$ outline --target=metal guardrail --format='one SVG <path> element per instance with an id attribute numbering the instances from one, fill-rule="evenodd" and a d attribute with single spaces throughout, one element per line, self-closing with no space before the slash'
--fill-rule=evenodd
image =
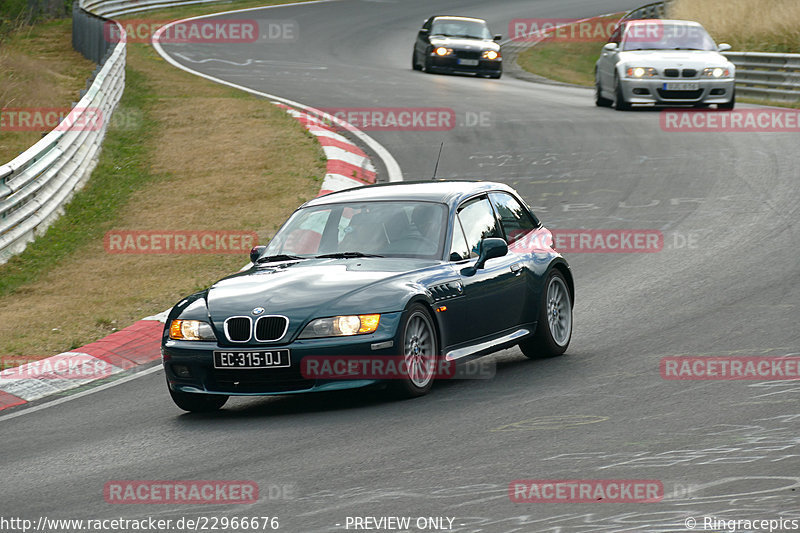
<path id="1" fill-rule="evenodd" d="M 124 91 L 126 55 L 126 41 L 124 29 L 118 22 L 119 42 L 109 43 L 104 35 L 105 25 L 114 24 L 109 17 L 167 7 L 211 2 L 219 0 L 79 0 L 74 7 L 73 20 L 73 47 L 90 59 L 101 64 L 90 85 L 64 121 L 34 145 L 7 164 L 0 165 L 0 264 L 7 262 L 9 258 L 23 251 L 29 242 L 43 233 L 63 211 L 64 206 L 86 182 L 97 163 L 100 147 L 112 115 Z"/>
<path id="2" fill-rule="evenodd" d="M 224 0 L 82 0 L 82 7 L 88 11 L 98 15 L 110 18 L 118 15 L 129 14 L 163 8 L 206 3 L 219 2 Z"/>
<path id="3" fill-rule="evenodd" d="M 623 16 L 621 20 L 646 19 L 656 19 L 665 18 L 670 2 L 668 1 L 662 1 L 649 4 L 630 11 Z"/>
<path id="4" fill-rule="evenodd" d="M 736 95 L 761 99 L 786 102 L 800 102 L 800 54 L 785 54 L 754 52 L 736 52 L 731 51 L 723 53 L 736 67 Z"/>
<path id="5" fill-rule="evenodd" d="M 125 46 L 122 42 L 113 48 L 84 95 L 57 127 L 34 145 L 10 162 L 0 166 L 0 263 L 4 263 L 12 256 L 21 252 L 34 237 L 41 234 L 63 212 L 63 207 L 86 181 L 97 163 L 100 145 L 107 128 L 108 121 L 118 103 L 124 89 L 125 73 Z"/>

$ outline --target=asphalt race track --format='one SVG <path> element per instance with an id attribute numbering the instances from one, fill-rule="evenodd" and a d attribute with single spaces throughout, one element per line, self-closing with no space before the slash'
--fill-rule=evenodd
<path id="1" fill-rule="evenodd" d="M 366 131 L 394 155 L 406 180 L 431 178 L 441 141 L 445 142 L 437 177 L 497 180 L 516 186 L 550 229 L 650 229 L 664 232 L 664 249 L 656 253 L 575 253 L 568 255 L 576 280 L 575 330 L 569 351 L 561 358 L 529 362 L 517 349 L 498 353 L 495 379 L 440 382 L 427 397 L 404 402 L 386 402 L 378 391 L 232 400 L 214 415 L 183 415 L 169 399 L 161 370 L 70 402 L 1 421 L 0 514 L 32 518 L 144 518 L 278 516 L 281 531 L 304 533 L 346 531 L 348 517 L 412 516 L 412 532 L 417 517 L 452 517 L 451 532 L 688 531 L 686 519 L 695 518 L 700 532 L 705 519 L 800 519 L 800 381 L 674 381 L 662 379 L 658 363 L 666 356 L 779 356 L 800 354 L 800 230 L 800 138 L 797 133 L 736 132 L 714 133 L 663 131 L 658 110 L 623 112 L 595 107 L 592 90 L 532 83 L 506 75 L 500 80 L 424 74 L 409 69 L 414 32 L 430 14 L 460 14 L 487 18 L 494 32 L 507 36 L 510 19 L 537 17 L 579 18 L 634 8 L 643 0 L 550 0 L 506 1 L 342 0 L 221 16 L 296 21 L 300 36 L 295 42 L 215 45 L 164 44 L 165 51 L 186 67 L 227 81 L 321 108 L 446 108 L 454 110 L 455 127 L 442 131 Z M 261 499 L 253 505 L 114 505 L 105 502 L 102 487 L 111 480 L 253 480 L 259 484 Z M 519 479 L 560 480 L 660 480 L 664 499 L 655 503 L 514 503 L 509 497 L 509 483 Z"/>

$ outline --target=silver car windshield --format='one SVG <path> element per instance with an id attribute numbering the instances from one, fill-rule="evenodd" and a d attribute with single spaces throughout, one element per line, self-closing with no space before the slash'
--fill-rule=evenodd
<path id="1" fill-rule="evenodd" d="M 369 202 L 334 204 L 303 208 L 295 212 L 270 242 L 264 255 L 269 256 L 287 255 L 300 257 L 335 256 L 358 256 L 407 257 L 437 259 L 442 257 L 448 209 L 444 204 L 415 201 L 373 201 Z"/>
<path id="2" fill-rule="evenodd" d="M 658 20 L 647 21 L 647 22 L 628 25 L 624 34 L 622 44 L 622 51 L 651 50 L 691 50 L 712 51 L 717 49 L 713 40 L 703 27 L 693 24 L 676 22 L 668 23 Z"/>
<path id="3" fill-rule="evenodd" d="M 432 35 L 440 35 L 452 37 L 461 37 L 479 39 L 492 39 L 492 36 L 486 24 L 482 22 L 456 19 L 445 19 L 443 18 L 434 20 L 430 33 Z"/>

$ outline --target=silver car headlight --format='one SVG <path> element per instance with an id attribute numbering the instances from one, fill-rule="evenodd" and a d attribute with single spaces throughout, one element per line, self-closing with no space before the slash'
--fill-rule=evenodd
<path id="1" fill-rule="evenodd" d="M 210 325 L 206 322 L 194 320 L 171 320 L 169 331 L 169 338 L 173 340 L 206 341 L 215 341 L 216 338 Z"/>
<path id="2" fill-rule="evenodd" d="M 650 78 L 655 77 L 659 74 L 656 69 L 651 67 L 628 67 L 626 71 L 627 77 L 640 79 L 643 78 Z"/>
<path id="3" fill-rule="evenodd" d="M 303 339 L 308 338 L 316 338 L 340 336 L 347 336 L 372 333 L 377 330 L 380 320 L 380 314 L 369 314 L 367 315 L 352 315 L 323 318 L 312 320 L 304 329 L 299 338 Z"/>
<path id="4" fill-rule="evenodd" d="M 731 73 L 729 69 L 724 67 L 711 67 L 709 68 L 705 68 L 702 73 L 703 77 L 718 79 L 723 78 L 731 78 Z"/>

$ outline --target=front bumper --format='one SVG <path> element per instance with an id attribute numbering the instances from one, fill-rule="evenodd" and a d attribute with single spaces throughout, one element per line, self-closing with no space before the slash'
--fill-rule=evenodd
<path id="1" fill-rule="evenodd" d="M 374 334 L 316 339 L 304 339 L 281 345 L 256 345 L 222 346 L 214 342 L 163 340 L 162 345 L 162 359 L 168 384 L 172 390 L 193 393 L 248 396 L 291 394 L 365 387 L 378 381 L 373 379 L 337 379 L 333 380 L 307 379 L 302 372 L 302 359 L 309 356 L 397 356 L 403 348 L 396 339 L 401 317 L 400 312 L 383 314 L 378 330 Z M 214 369 L 213 356 L 214 350 L 231 351 L 266 350 L 290 350 L 291 366 L 283 368 L 245 369 Z M 190 376 L 179 375 L 175 367 L 180 365 L 188 368 Z"/>
<path id="2" fill-rule="evenodd" d="M 619 83 L 627 102 L 634 104 L 654 104 L 658 105 L 679 104 L 723 104 L 729 102 L 733 96 L 735 80 L 731 78 L 721 79 L 690 79 L 680 78 L 676 79 L 652 78 L 641 79 L 631 78 L 622 78 Z M 666 83 L 696 83 L 699 88 L 695 90 L 672 91 L 663 89 Z"/>
<path id="3" fill-rule="evenodd" d="M 457 72 L 481 74 L 486 75 L 497 74 L 502 72 L 502 58 L 494 60 L 482 59 L 468 59 L 460 58 L 455 54 L 447 56 L 439 56 L 431 53 L 429 61 L 429 67 L 431 71 L 444 72 Z M 468 64 L 463 64 L 463 61 L 477 61 L 476 65 Z"/>

